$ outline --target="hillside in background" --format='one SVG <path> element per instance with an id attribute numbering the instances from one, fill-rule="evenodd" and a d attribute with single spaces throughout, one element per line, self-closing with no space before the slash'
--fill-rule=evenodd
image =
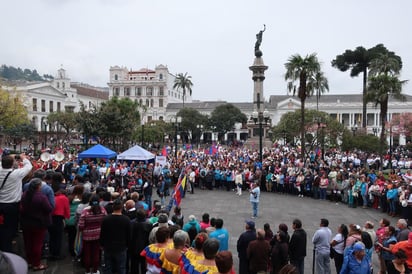
<path id="1" fill-rule="evenodd" d="M 52 80 L 53 76 L 47 74 L 43 74 L 43 76 L 39 75 L 36 69 L 32 70 L 25 68 L 27 69 L 16 68 L 12 66 L 2 65 L 0 68 L 0 79 L 3 79 L 11 81 L 21 80 L 30 81 L 43 81 Z"/>

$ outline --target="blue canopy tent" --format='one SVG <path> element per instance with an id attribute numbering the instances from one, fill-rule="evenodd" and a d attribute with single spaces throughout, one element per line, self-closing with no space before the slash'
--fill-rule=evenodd
<path id="1" fill-rule="evenodd" d="M 141 147 L 137 145 L 136 145 L 121 153 L 117 156 L 117 160 L 126 160 L 131 161 L 129 160 L 146 161 L 151 160 L 155 158 L 155 155 Z"/>
<path id="2" fill-rule="evenodd" d="M 77 155 L 79 160 L 89 158 L 103 158 L 108 159 L 116 157 L 117 153 L 99 144 L 98 144 L 94 146 L 85 151 L 84 151 Z"/>

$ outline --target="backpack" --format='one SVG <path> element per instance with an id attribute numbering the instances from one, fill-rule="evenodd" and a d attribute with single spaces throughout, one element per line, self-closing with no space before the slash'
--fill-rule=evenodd
<path id="1" fill-rule="evenodd" d="M 197 231 L 196 224 L 191 224 L 190 228 L 188 230 L 188 234 L 190 239 L 190 243 L 192 243 L 198 233 Z"/>
<path id="2" fill-rule="evenodd" d="M 366 249 L 370 249 L 374 246 L 373 245 L 372 239 L 369 233 L 365 231 L 362 231 L 361 234 L 361 240 L 365 246 Z"/>

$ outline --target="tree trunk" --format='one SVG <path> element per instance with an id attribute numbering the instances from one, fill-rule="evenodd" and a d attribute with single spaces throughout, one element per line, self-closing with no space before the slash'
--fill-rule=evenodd
<path id="1" fill-rule="evenodd" d="M 367 68 L 365 68 L 363 72 L 363 101 L 362 118 L 362 128 L 365 129 L 366 129 L 367 123 L 367 104 L 366 100 L 367 86 Z"/>
<path id="2" fill-rule="evenodd" d="M 302 161 L 304 161 L 305 155 L 305 119 L 305 97 L 302 97 L 301 100 L 301 157 Z"/>
<path id="3" fill-rule="evenodd" d="M 380 144 L 381 154 L 383 151 L 385 140 L 386 133 L 385 135 L 385 133 L 386 119 L 388 107 L 388 100 L 387 98 L 383 100 L 380 105 L 380 113 L 381 125 Z"/>

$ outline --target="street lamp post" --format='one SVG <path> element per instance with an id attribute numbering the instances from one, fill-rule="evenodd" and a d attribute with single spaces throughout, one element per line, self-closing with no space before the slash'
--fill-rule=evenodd
<path id="1" fill-rule="evenodd" d="M 324 123 L 322 123 L 322 118 L 320 117 L 315 117 L 314 121 L 317 122 L 317 137 L 316 135 L 318 148 L 320 143 L 321 153 L 321 159 L 324 160 L 325 135 L 324 129 L 326 128 L 326 124 Z M 320 129 L 320 133 L 319 131 Z M 322 138 L 319 138 L 320 137 Z"/>
<path id="2" fill-rule="evenodd" d="M 44 133 L 44 149 L 48 148 L 47 147 L 47 122 L 43 121 Z"/>
<path id="3" fill-rule="evenodd" d="M 199 124 L 196 126 L 198 130 L 198 150 L 200 147 L 201 137 L 203 129 L 204 126 L 201 124 Z"/>
<path id="4" fill-rule="evenodd" d="M 265 111 L 254 111 L 252 114 L 252 118 L 254 122 L 254 123 L 259 125 L 259 159 L 262 164 L 263 158 L 263 139 L 262 141 L 263 135 L 263 125 L 267 125 L 267 124 L 269 121 L 269 113 L 266 109 Z M 260 102 L 258 102 L 258 105 L 260 105 Z M 258 95 L 258 100 L 260 99 Z"/>
<path id="5" fill-rule="evenodd" d="M 141 147 L 144 148 L 144 125 L 142 122 L 141 129 Z"/>
<path id="6" fill-rule="evenodd" d="M 389 161 L 388 165 L 389 163 L 389 168 L 392 169 L 392 124 L 390 125 L 389 138 Z"/>
<path id="7" fill-rule="evenodd" d="M 175 140 L 175 159 L 177 159 L 177 154 L 178 148 L 177 150 L 178 142 L 178 133 L 179 127 L 182 121 L 182 117 L 181 116 L 177 116 L 174 118 L 174 122 L 173 122 L 175 126 L 175 134 L 174 138 L 175 136 L 174 142 Z"/>

